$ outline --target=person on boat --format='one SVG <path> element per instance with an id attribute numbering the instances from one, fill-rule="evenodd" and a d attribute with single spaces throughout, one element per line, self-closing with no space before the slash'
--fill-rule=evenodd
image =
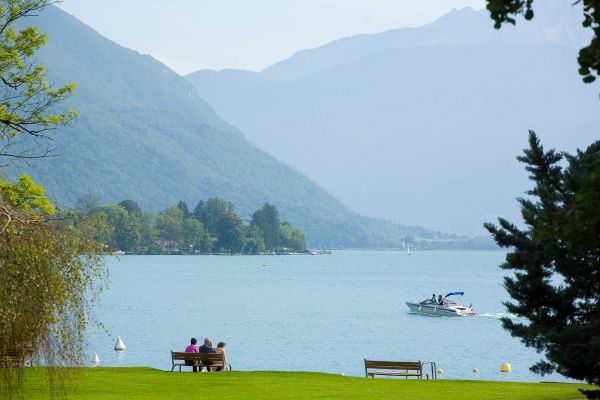
<path id="1" fill-rule="evenodd" d="M 190 343 L 191 344 L 186 347 L 185 352 L 195 353 L 199 353 L 199 347 L 197 344 L 197 339 L 195 338 L 191 338 Z M 193 372 L 199 372 L 200 370 L 200 366 L 199 366 L 197 361 L 187 360 L 186 359 L 185 364 L 193 367 Z"/>
<path id="2" fill-rule="evenodd" d="M 431 303 L 433 304 L 437 304 L 436 296 L 437 295 L 433 294 L 432 295 Z"/>
<path id="3" fill-rule="evenodd" d="M 443 299 L 441 293 L 438 298 L 438 304 L 443 306 Z"/>
<path id="4" fill-rule="evenodd" d="M 216 353 L 216 349 L 213 347 L 213 343 L 211 339 L 210 338 L 206 338 L 204 339 L 204 343 L 203 345 L 199 347 L 199 353 Z M 210 371 L 210 367 L 212 364 L 212 362 L 208 361 L 202 363 L 202 365 L 207 367 Z"/>

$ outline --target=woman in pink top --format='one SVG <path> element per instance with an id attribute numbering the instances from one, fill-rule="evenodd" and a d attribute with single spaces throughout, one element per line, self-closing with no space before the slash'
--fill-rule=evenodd
<path id="1" fill-rule="evenodd" d="M 197 340 L 196 338 L 192 338 L 191 340 L 191 344 L 186 347 L 185 352 L 198 353 L 199 353 L 199 348 L 197 344 Z M 197 361 L 186 360 L 185 363 L 193 367 L 193 372 L 200 372 L 200 368 L 197 362 Z"/>

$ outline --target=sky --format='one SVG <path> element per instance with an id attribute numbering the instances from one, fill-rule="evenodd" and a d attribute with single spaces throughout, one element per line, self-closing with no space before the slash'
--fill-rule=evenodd
<path id="1" fill-rule="evenodd" d="M 258 71 L 290 56 L 297 51 L 318 46 L 336 39 L 357 34 L 378 32 L 395 28 L 418 26 L 431 22 L 454 8 L 471 7 L 478 9 L 484 8 L 484 0 L 211 0 L 63 0 L 60 7 L 118 44 L 151 55 L 182 75 L 202 69 L 215 69 L 232 68 Z"/>

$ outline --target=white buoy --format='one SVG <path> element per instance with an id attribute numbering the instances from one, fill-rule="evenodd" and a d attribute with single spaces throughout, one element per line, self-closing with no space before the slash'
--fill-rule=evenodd
<path id="1" fill-rule="evenodd" d="M 341 376 L 345 376 L 344 372 L 341 372 L 340 374 Z"/>
<path id="2" fill-rule="evenodd" d="M 95 355 L 93 359 L 93 362 L 95 366 L 99 366 L 101 362 L 101 361 L 97 353 L 95 353 Z"/>
<path id="3" fill-rule="evenodd" d="M 121 337 L 119 336 L 115 345 L 115 348 L 113 348 L 117 351 L 122 351 L 126 349 L 126 347 Z"/>

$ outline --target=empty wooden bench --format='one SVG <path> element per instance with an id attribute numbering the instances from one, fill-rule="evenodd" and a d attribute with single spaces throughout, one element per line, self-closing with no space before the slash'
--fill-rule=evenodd
<path id="1" fill-rule="evenodd" d="M 414 377 L 420 379 L 424 376 L 429 380 L 429 375 L 423 372 L 423 363 L 420 361 L 381 361 L 364 359 L 366 377 L 370 377 L 374 378 L 377 375 L 385 376 Z"/>
<path id="2" fill-rule="evenodd" d="M 180 352 L 175 352 L 171 351 L 172 359 L 172 372 L 177 366 L 181 372 L 181 367 L 188 366 L 192 367 L 195 365 L 208 367 L 207 371 L 216 371 L 219 366 L 222 371 L 231 370 L 231 364 L 225 364 L 224 354 L 220 353 L 202 353 Z M 209 366 L 205 365 L 210 362 Z"/>

